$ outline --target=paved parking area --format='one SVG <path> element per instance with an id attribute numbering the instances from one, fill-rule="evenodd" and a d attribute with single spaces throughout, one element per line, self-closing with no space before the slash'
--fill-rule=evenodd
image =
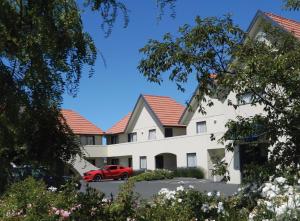
<path id="1" fill-rule="evenodd" d="M 214 182 L 207 180 L 202 179 L 186 178 L 175 178 L 170 180 L 148 181 L 137 182 L 135 186 L 135 191 L 139 194 L 141 198 L 148 199 L 150 198 L 163 188 L 167 188 L 171 190 L 175 190 L 178 186 L 182 186 L 187 188 L 191 185 L 197 190 L 203 192 L 209 192 L 218 191 L 222 194 L 227 195 L 225 196 L 231 195 L 236 192 L 240 185 L 233 184 L 229 184 Z M 106 197 L 110 197 L 110 195 L 116 196 L 118 192 L 120 185 L 125 182 L 123 181 L 106 180 L 101 182 L 95 182 L 89 183 L 90 187 L 94 188 L 106 194 Z M 83 183 L 82 188 L 81 186 L 81 191 L 85 191 L 86 187 L 86 183 Z"/>

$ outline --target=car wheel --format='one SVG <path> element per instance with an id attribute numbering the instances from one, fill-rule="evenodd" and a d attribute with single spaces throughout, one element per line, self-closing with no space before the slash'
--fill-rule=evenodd
<path id="1" fill-rule="evenodd" d="M 98 182 L 100 182 L 102 179 L 101 175 L 96 175 L 93 180 L 93 181 Z"/>
<path id="2" fill-rule="evenodd" d="M 128 175 L 129 174 L 125 173 L 121 175 L 121 179 L 123 180 L 127 180 L 128 179 Z"/>

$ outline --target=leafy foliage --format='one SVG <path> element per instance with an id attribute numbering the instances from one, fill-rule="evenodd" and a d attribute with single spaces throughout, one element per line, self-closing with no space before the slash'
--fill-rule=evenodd
<path id="1" fill-rule="evenodd" d="M 68 92 L 71 96 L 76 96 L 80 79 L 83 73 L 83 67 L 88 65 L 90 78 L 94 74 L 93 66 L 96 60 L 97 52 L 94 42 L 90 35 L 84 31 L 81 18 L 82 12 L 77 1 L 71 0 L 19 0 L 13 1 L 5 0 L 0 2 L 0 113 L 0 193 L 4 189 L 7 182 L 11 162 L 23 164 L 42 164 L 58 172 L 62 171 L 63 164 L 80 151 L 79 145 L 73 133 L 65 123 L 60 111 L 63 93 Z M 107 37 L 110 33 L 118 15 L 122 14 L 124 18 L 124 28 L 128 25 L 129 20 L 127 7 L 121 1 L 111 0 L 86 0 L 84 5 L 94 11 L 98 12 L 102 20 L 101 26 Z M 168 0 L 157 0 L 161 10 L 172 2 Z"/>
<path id="2" fill-rule="evenodd" d="M 285 9 L 298 11 L 300 8 L 300 1 L 298 0 L 284 0 L 284 7 Z"/>
<path id="3" fill-rule="evenodd" d="M 137 182 L 144 181 L 158 180 L 167 179 L 173 179 L 174 175 L 175 174 L 171 171 L 162 169 L 159 169 L 151 171 L 146 171 L 142 173 L 140 173 L 130 178 L 130 180 Z"/>
<path id="4" fill-rule="evenodd" d="M 242 142 L 249 144 L 260 142 L 267 143 L 274 148 L 270 152 L 271 165 L 287 165 L 296 170 L 300 162 L 300 148 L 299 144 L 300 130 L 300 95 L 299 90 L 300 80 L 299 76 L 300 70 L 299 62 L 300 56 L 300 42 L 291 34 L 267 22 L 263 22 L 261 26 L 263 34 L 256 36 L 250 36 L 234 24 L 229 15 L 222 18 L 211 18 L 201 19 L 197 16 L 195 27 L 185 25 L 179 28 L 179 36 L 174 38 L 167 32 L 162 41 L 150 40 L 146 46 L 139 50 L 145 55 L 141 61 L 138 68 L 149 81 L 161 83 L 163 79 L 163 73 L 169 73 L 169 79 L 175 82 L 181 90 L 191 74 L 195 75 L 199 83 L 196 95 L 201 112 L 205 114 L 204 101 L 208 107 L 214 104 L 213 99 L 227 100 L 228 105 L 236 109 L 240 106 L 238 97 L 242 94 L 251 93 L 250 106 L 259 106 L 264 110 L 264 114 L 255 114 L 251 117 L 240 116 L 236 119 L 230 120 L 227 124 L 228 130 L 220 141 L 227 143 L 227 149 L 232 151 L 234 146 Z"/>
<path id="5" fill-rule="evenodd" d="M 203 179 L 204 177 L 204 173 L 203 169 L 199 168 L 189 168 L 181 167 L 183 168 L 178 168 L 175 170 L 174 171 L 174 176 L 177 177 L 190 177 L 199 179 Z"/>

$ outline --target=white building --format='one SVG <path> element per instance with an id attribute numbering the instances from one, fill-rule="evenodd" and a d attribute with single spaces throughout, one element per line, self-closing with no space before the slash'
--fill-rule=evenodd
<path id="1" fill-rule="evenodd" d="M 191 98 L 189 107 L 187 108 L 169 97 L 148 95 L 141 95 L 138 100 L 132 112 L 123 118 L 105 133 L 100 130 L 89 130 L 95 126 L 90 123 L 88 127 L 86 120 L 73 119 L 76 123 L 76 128 L 70 124 L 71 129 L 81 137 L 84 147 L 86 158 L 90 163 L 84 163 L 86 161 L 77 159 L 73 166 L 81 173 L 93 168 L 93 165 L 100 167 L 105 164 L 121 164 L 127 166 L 132 166 L 134 170 L 145 169 L 152 170 L 160 168 L 173 169 L 180 167 L 201 167 L 205 172 L 206 178 L 212 179 L 211 171 L 214 162 L 218 159 L 225 159 L 229 166 L 230 178 L 230 183 L 241 183 L 241 172 L 245 163 L 243 157 L 246 153 L 238 151 L 241 149 L 237 146 L 234 152 L 226 152 L 224 146 L 216 141 L 226 132 L 225 124 L 230 119 L 236 119 L 237 116 L 252 116 L 256 114 L 263 114 L 263 108 L 260 106 L 252 106 L 246 101 L 251 97 L 246 94 L 242 97 L 247 103 L 242 105 L 235 109 L 227 104 L 227 100 L 221 101 L 214 99 L 214 106 L 206 108 L 206 115 L 201 114 L 198 110 L 198 105 L 195 96 Z M 248 31 L 252 37 L 261 35 L 261 30 L 260 25 L 262 20 L 270 21 L 286 30 L 294 33 L 296 37 L 300 37 L 300 23 L 268 13 L 264 13 L 259 11 L 256 15 L 251 24 Z M 267 158 L 266 153 L 263 146 L 252 159 L 254 160 Z M 236 96 L 230 93 L 229 99 L 234 102 L 238 103 Z M 101 140 L 102 135 L 107 139 L 106 145 L 102 145 Z M 215 134 L 216 140 L 210 141 L 211 134 Z M 81 125 L 80 121 L 86 121 Z"/>

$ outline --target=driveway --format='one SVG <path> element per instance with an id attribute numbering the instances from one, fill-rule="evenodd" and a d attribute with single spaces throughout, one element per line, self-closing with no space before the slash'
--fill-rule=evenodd
<path id="1" fill-rule="evenodd" d="M 139 194 L 141 198 L 150 199 L 153 195 L 158 193 L 162 188 L 167 188 L 171 190 L 175 190 L 178 186 L 182 186 L 187 188 L 191 185 L 197 190 L 203 192 L 209 192 L 218 191 L 222 194 L 227 196 L 231 195 L 236 192 L 240 185 L 234 184 L 228 184 L 216 182 L 211 181 L 202 179 L 186 178 L 175 178 L 170 180 L 148 181 L 137 182 L 135 185 L 135 191 Z M 117 195 L 120 185 L 125 182 L 123 181 L 106 180 L 101 182 L 95 182 L 89 183 L 90 187 L 94 188 L 104 193 L 105 193 L 106 197 L 110 197 L 111 193 L 114 197 Z M 86 187 L 86 183 L 83 183 L 82 188 L 81 186 L 81 191 L 85 191 Z"/>

